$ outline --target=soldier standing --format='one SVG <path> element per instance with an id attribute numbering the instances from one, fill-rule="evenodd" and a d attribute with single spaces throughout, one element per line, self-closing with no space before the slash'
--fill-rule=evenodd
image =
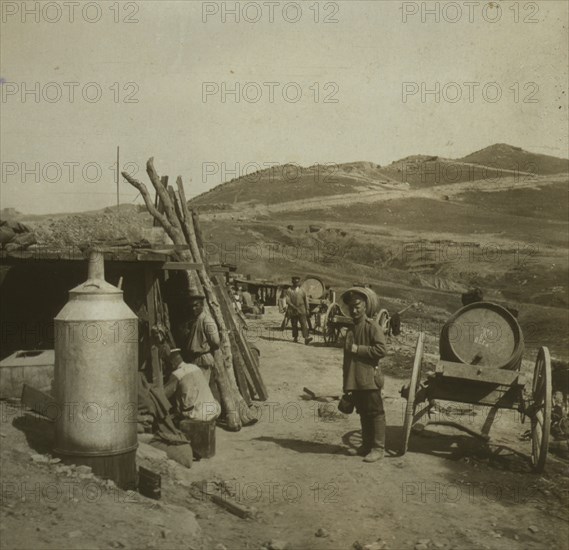
<path id="1" fill-rule="evenodd" d="M 292 277 L 292 287 L 286 293 L 287 312 L 292 324 L 292 333 L 294 342 L 298 342 L 298 325 L 300 325 L 306 346 L 314 339 L 309 336 L 307 316 L 309 309 L 308 299 L 306 294 L 300 286 L 300 277 Z"/>
<path id="2" fill-rule="evenodd" d="M 343 363 L 343 392 L 349 395 L 360 417 L 362 432 L 362 445 L 357 449 L 349 449 L 349 454 L 363 456 L 365 462 L 375 462 L 383 458 L 385 445 L 385 416 L 381 392 L 384 382 L 384 378 L 378 363 L 386 354 L 386 341 L 383 332 L 377 323 L 369 317 L 371 313 L 368 297 L 362 289 L 352 288 L 343 294 L 342 299 L 348 307 L 353 323 L 346 336 Z"/>

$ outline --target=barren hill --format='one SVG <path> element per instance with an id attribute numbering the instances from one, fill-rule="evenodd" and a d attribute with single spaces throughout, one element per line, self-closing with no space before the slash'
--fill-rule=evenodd
<path id="1" fill-rule="evenodd" d="M 555 174 L 565 172 L 569 172 L 569 160 L 541 154 L 537 154 L 526 151 L 520 148 L 505 144 L 495 144 L 463 157 L 460 161 L 468 163 L 493 167 L 542 175 Z"/>
<path id="2" fill-rule="evenodd" d="M 394 162 L 383 169 L 383 173 L 391 178 L 416 188 L 485 180 L 495 180 L 505 175 L 510 176 L 516 175 L 513 170 L 497 168 L 492 166 L 484 166 L 436 156 L 413 155 Z"/>
<path id="3" fill-rule="evenodd" d="M 496 144 L 460 159 L 451 159 L 430 155 L 417 155 L 409 156 L 382 167 L 375 163 L 363 161 L 339 164 L 315 165 L 306 168 L 291 164 L 276 166 L 238 177 L 192 199 L 191 204 L 198 207 L 203 211 L 233 211 L 259 206 L 261 210 L 263 205 L 272 206 L 293 202 L 352 202 L 371 195 L 382 195 L 384 191 L 402 191 L 473 182 L 487 182 L 490 188 L 510 178 L 513 185 L 526 183 L 535 177 L 569 172 L 569 160 L 527 152 L 518 147 L 502 144 Z"/>
<path id="4" fill-rule="evenodd" d="M 230 209 L 234 204 L 269 205 L 290 201 L 357 193 L 364 191 L 375 190 L 387 185 L 400 186 L 400 182 L 386 176 L 379 165 L 368 162 L 354 162 L 345 164 L 314 165 L 306 168 L 293 164 L 275 166 L 238 177 L 217 186 L 211 190 L 194 198 L 190 201 L 193 206 L 199 206 L 203 209 Z"/>

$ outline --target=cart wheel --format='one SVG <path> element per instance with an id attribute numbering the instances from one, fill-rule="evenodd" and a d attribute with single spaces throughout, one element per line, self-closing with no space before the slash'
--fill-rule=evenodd
<path id="1" fill-rule="evenodd" d="M 341 310 L 338 304 L 333 303 L 328 306 L 326 313 L 324 317 L 322 329 L 324 341 L 327 345 L 332 345 L 337 343 L 339 334 L 339 330 L 336 325 L 333 321 L 333 316 L 341 314 Z"/>
<path id="2" fill-rule="evenodd" d="M 420 382 L 424 345 L 424 333 L 420 332 L 418 336 L 412 372 L 409 387 L 409 391 L 405 413 L 404 424 L 404 429 L 403 433 L 404 437 L 401 453 L 402 455 L 407 452 L 409 439 L 415 414 L 416 406 L 415 397 Z"/>
<path id="3" fill-rule="evenodd" d="M 314 333 L 315 331 L 315 334 L 317 329 L 321 329 L 322 325 L 322 314 L 319 308 L 314 315 Z"/>
<path id="4" fill-rule="evenodd" d="M 552 385 L 551 362 L 549 351 L 547 347 L 541 347 L 537 356 L 532 386 L 533 409 L 531 417 L 532 455 L 532 465 L 534 472 L 539 473 L 543 471 L 545 466 L 547 456 L 551 423 L 552 401 Z"/>
<path id="5" fill-rule="evenodd" d="M 381 309 L 377 315 L 376 315 L 374 320 L 378 323 L 385 335 L 388 335 L 390 326 L 390 317 L 389 312 L 385 309 Z"/>

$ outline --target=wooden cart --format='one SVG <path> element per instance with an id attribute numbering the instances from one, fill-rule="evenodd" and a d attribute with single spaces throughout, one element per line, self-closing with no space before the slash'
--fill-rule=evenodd
<path id="1" fill-rule="evenodd" d="M 351 317 L 345 314 L 340 305 L 334 300 L 328 306 L 322 321 L 322 331 L 324 342 L 328 345 L 335 345 L 353 323 Z M 372 312 L 371 316 L 379 325 L 387 336 L 390 330 L 390 316 L 388 310 L 379 306 L 379 297 L 368 287 L 363 287 L 356 286 L 357 289 L 368 295 L 368 299 L 372 304 Z"/>
<path id="2" fill-rule="evenodd" d="M 496 304 L 485 302 L 477 302 L 462 308 L 449 319 L 442 330 L 439 344 L 441 357 L 436 366 L 435 371 L 422 380 L 424 333 L 418 335 L 410 383 L 400 392 L 408 399 L 405 411 L 402 455 L 406 452 L 413 427 L 424 417 L 429 415 L 437 400 L 488 406 L 490 410 L 481 434 L 453 422 L 427 420 L 420 423 L 423 427 L 428 424 L 451 425 L 488 440 L 488 432 L 498 409 L 514 409 L 530 419 L 532 447 L 531 458 L 532 469 L 536 472 L 542 472 L 545 466 L 550 432 L 552 405 L 552 380 L 550 355 L 547 347 L 541 347 L 538 353 L 531 383 L 521 371 L 523 348 L 523 336 L 517 321 L 509 311 Z"/>
<path id="3" fill-rule="evenodd" d="M 353 322 L 350 316 L 345 315 L 337 301 L 329 304 L 321 322 L 324 341 L 327 345 L 335 345 L 345 333 L 350 326 L 352 326 Z M 385 309 L 381 309 L 373 318 L 380 326 L 386 335 L 388 334 L 390 325 L 390 319 L 389 312 Z"/>
<path id="4" fill-rule="evenodd" d="M 330 298 L 327 293 L 326 287 L 324 283 L 320 278 L 313 276 L 307 276 L 302 281 L 301 286 L 308 298 L 308 314 L 307 319 L 309 327 L 314 333 L 322 327 L 322 320 L 327 310 Z"/>

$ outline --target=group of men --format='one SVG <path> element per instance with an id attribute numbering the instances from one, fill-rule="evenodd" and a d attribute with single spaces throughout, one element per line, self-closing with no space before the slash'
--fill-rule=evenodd
<path id="1" fill-rule="evenodd" d="M 362 456 L 365 462 L 375 462 L 383 458 L 385 445 L 385 416 L 382 398 L 384 378 L 378 361 L 386 355 L 386 338 L 380 327 L 372 318 L 371 304 L 365 291 L 359 287 L 354 287 L 343 293 L 342 298 L 347 307 L 353 322 L 346 335 L 343 353 L 343 386 L 344 398 L 353 406 L 360 417 L 362 441 L 360 448 L 347 450 L 350 454 Z M 215 393 L 215 385 L 211 377 L 215 360 L 214 353 L 220 348 L 220 338 L 217 325 L 204 309 L 204 296 L 198 293 L 191 293 L 187 305 L 187 319 L 178 326 L 176 338 L 181 348 L 169 350 L 168 360 L 172 368 L 172 373 L 165 389 L 168 396 L 175 395 L 182 414 L 199 409 L 199 403 L 213 400 L 207 393 L 208 382 L 211 389 Z M 298 343 L 299 327 L 306 345 L 313 341 L 308 332 L 309 303 L 307 295 L 300 285 L 300 277 L 293 277 L 291 288 L 286 291 L 285 296 L 288 314 L 291 320 L 294 341 Z"/>
<path id="2" fill-rule="evenodd" d="M 245 314 L 252 314 L 256 315 L 264 313 L 264 304 L 250 293 L 247 285 L 239 285 L 234 290 L 233 294 L 234 300 L 237 310 Z"/>
<path id="3" fill-rule="evenodd" d="M 215 398 L 217 392 L 213 375 L 215 360 L 214 355 L 220 347 L 220 337 L 216 322 L 205 312 L 205 295 L 193 290 L 184 300 L 182 309 L 184 314 L 175 325 L 175 339 L 180 348 L 173 348 L 167 343 L 165 338 L 158 338 L 162 357 L 168 368 L 164 389 L 166 396 L 173 401 L 180 416 L 192 419 L 208 421 L 220 415 L 219 400 Z"/>

